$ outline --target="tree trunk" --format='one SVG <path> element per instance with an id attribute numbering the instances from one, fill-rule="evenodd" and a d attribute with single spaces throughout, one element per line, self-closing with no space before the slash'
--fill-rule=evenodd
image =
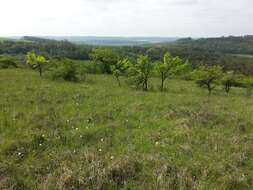
<path id="1" fill-rule="evenodd" d="M 146 77 L 144 80 L 144 90 L 147 91 L 148 89 L 148 79 Z"/>
<path id="2" fill-rule="evenodd" d="M 42 69 L 40 65 L 38 66 L 39 70 L 40 77 L 42 77 Z"/>
<path id="3" fill-rule="evenodd" d="M 228 83 L 225 88 L 226 93 L 229 94 L 230 90 L 230 85 Z"/>
<path id="4" fill-rule="evenodd" d="M 164 84 L 165 78 L 163 74 L 162 73 L 161 85 L 161 89 L 159 90 L 163 91 L 164 89 Z"/>
<path id="5" fill-rule="evenodd" d="M 119 77 L 116 77 L 118 84 L 119 88 L 121 85 Z"/>
<path id="6" fill-rule="evenodd" d="M 211 84 L 209 83 L 207 84 L 209 95 L 211 95 L 212 87 L 211 89 Z"/>

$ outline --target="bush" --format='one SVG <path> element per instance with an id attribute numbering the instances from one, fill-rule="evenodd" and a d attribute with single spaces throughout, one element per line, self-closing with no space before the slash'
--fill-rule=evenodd
<path id="1" fill-rule="evenodd" d="M 52 78 L 55 79 L 62 79 L 62 80 L 75 82 L 85 80 L 85 69 L 83 68 L 78 68 L 76 64 L 69 60 L 62 60 L 64 61 L 59 61 L 55 63 L 52 69 Z"/>
<path id="2" fill-rule="evenodd" d="M 86 74 L 87 73 L 94 74 L 102 74 L 103 72 L 104 71 L 100 68 L 102 67 L 100 67 L 92 61 L 87 61 L 83 62 L 78 62 L 80 63 L 80 67 L 81 69 L 85 69 Z"/>
<path id="3" fill-rule="evenodd" d="M 14 59 L 10 57 L 6 56 L 7 57 L 3 56 L 1 57 L 0 58 L 0 69 L 16 68 L 17 68 L 17 65 Z"/>

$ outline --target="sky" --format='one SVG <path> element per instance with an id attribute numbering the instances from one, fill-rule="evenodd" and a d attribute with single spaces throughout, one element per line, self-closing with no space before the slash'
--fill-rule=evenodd
<path id="1" fill-rule="evenodd" d="M 173 37 L 208 37 L 253 34 L 253 0 L 0 0 L 0 36 L 22 36 L 26 35 L 41 36 L 69 36 L 73 35 L 84 36 L 150 36 Z"/>

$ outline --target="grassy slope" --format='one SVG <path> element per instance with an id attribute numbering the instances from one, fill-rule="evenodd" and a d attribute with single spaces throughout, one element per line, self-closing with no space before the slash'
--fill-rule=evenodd
<path id="1" fill-rule="evenodd" d="M 252 157 L 253 139 L 253 117 L 253 101 L 251 97 L 246 97 L 244 90 L 236 89 L 229 98 L 220 91 L 208 98 L 207 93 L 190 82 L 180 81 L 168 81 L 169 91 L 165 93 L 153 92 L 144 92 L 132 90 L 125 86 L 118 88 L 111 76 L 88 76 L 89 82 L 77 84 L 62 82 L 55 82 L 39 78 L 37 73 L 25 70 L 0 70 L 0 189 L 8 188 L 31 189 L 142 189 L 253 189 L 253 161 Z"/>

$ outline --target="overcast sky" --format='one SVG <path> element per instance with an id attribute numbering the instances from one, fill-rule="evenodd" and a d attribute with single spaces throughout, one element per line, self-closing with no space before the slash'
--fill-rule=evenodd
<path id="1" fill-rule="evenodd" d="M 103 36 L 153 36 L 184 37 L 189 36 L 196 37 L 236 35 L 253 34 L 253 0 L 0 0 L 0 36 L 35 35 L 80 35 Z"/>

